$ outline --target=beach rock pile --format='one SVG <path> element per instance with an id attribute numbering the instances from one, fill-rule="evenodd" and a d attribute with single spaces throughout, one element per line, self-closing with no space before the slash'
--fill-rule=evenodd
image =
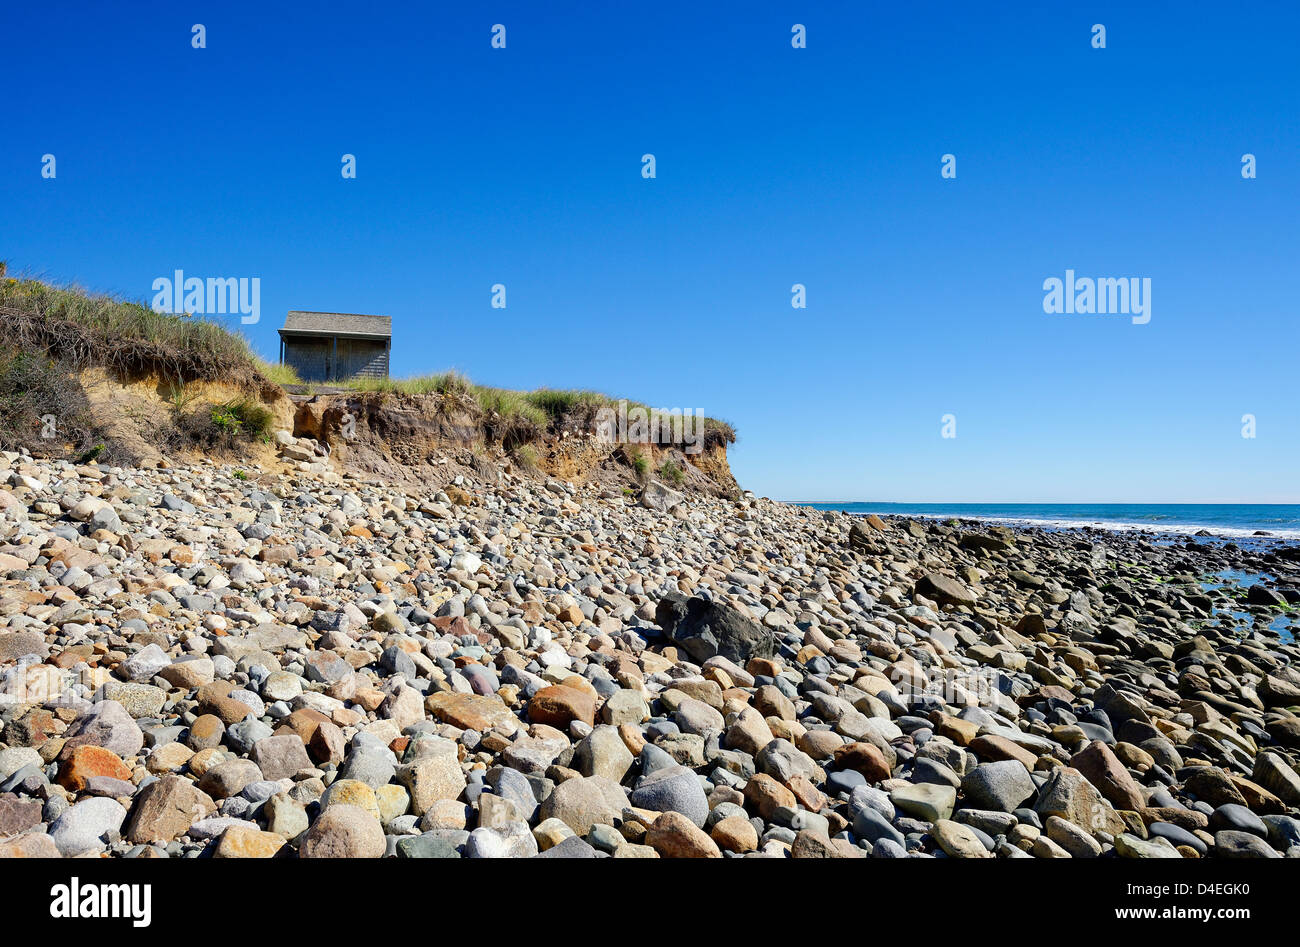
<path id="1" fill-rule="evenodd" d="M 279 430 L 274 433 L 274 443 L 279 457 L 282 461 L 292 464 L 300 473 L 315 474 L 326 474 L 332 471 L 328 463 L 329 451 L 325 445 L 311 437 L 295 436 L 284 430 Z"/>
<path id="2" fill-rule="evenodd" d="M 283 466 L 246 469 L 215 463 L 128 469 L 0 457 L 0 856 L 297 857 L 1300 858 L 1300 653 L 1281 624 L 1300 602 L 1300 557 L 1292 544 L 1264 539 L 1243 543 L 1081 530 L 1047 531 L 828 513 L 744 496 L 732 501 L 652 492 L 654 504 L 606 488 L 504 475 L 488 484 L 466 479 L 430 494 L 339 475 L 314 443 L 282 438 Z M 1247 587 L 1205 579 L 1229 569 L 1270 576 Z"/>

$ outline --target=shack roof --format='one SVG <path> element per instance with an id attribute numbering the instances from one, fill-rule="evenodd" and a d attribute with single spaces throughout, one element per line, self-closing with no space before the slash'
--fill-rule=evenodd
<path id="1" fill-rule="evenodd" d="M 359 338 L 391 338 L 391 317 L 378 315 L 300 311 L 289 311 L 283 328 L 279 330 L 281 336 L 309 335 L 314 336 L 335 336 Z"/>

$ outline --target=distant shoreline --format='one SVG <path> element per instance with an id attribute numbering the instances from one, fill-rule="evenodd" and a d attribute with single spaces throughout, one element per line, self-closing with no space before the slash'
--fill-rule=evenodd
<path id="1" fill-rule="evenodd" d="M 1207 536 L 1229 540 L 1267 540 L 1300 541 L 1300 504 L 1119 504 L 993 503 L 909 503 L 842 501 L 782 501 L 796 506 L 858 514 L 876 513 L 880 515 L 936 519 L 964 519 L 1010 526 L 1056 530 L 1089 528 L 1117 532 L 1142 532 L 1178 536 Z"/>

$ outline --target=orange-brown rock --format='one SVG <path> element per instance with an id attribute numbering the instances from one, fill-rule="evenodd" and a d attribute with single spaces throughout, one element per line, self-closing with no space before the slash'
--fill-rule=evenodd
<path id="1" fill-rule="evenodd" d="M 528 703 L 528 717 L 531 722 L 545 724 L 566 730 L 571 721 L 577 720 L 594 726 L 595 712 L 595 698 L 591 695 L 575 688 L 562 685 L 554 685 L 538 691 Z"/>
<path id="2" fill-rule="evenodd" d="M 1037 760 L 1036 755 L 1002 736 L 987 734 L 974 738 L 967 747 L 985 762 L 993 762 L 1014 759 L 1022 763 L 1028 770 L 1033 771 Z"/>
<path id="3" fill-rule="evenodd" d="M 794 793 L 774 778 L 764 773 L 759 773 L 749 779 L 744 790 L 744 796 L 747 803 L 764 818 L 770 818 L 777 809 L 783 807 L 794 808 L 797 802 Z"/>
<path id="4" fill-rule="evenodd" d="M 959 746 L 968 746 L 975 739 L 979 728 L 977 723 L 948 715 L 942 715 L 935 725 L 935 733 L 950 739 Z"/>
<path id="5" fill-rule="evenodd" d="M 818 812 L 826 805 L 827 799 L 824 793 L 820 790 L 804 774 L 796 774 L 787 781 L 786 785 L 795 796 L 800 806 L 812 812 Z"/>
<path id="6" fill-rule="evenodd" d="M 430 695 L 425 702 L 426 710 L 439 720 L 461 729 L 484 733 L 500 725 L 509 726 L 518 725 L 515 716 L 499 697 L 449 692 L 441 692 Z"/>
<path id="7" fill-rule="evenodd" d="M 837 767 L 855 770 L 860 773 L 870 782 L 879 782 L 889 778 L 891 774 L 889 763 L 881 750 L 873 744 L 864 742 L 855 742 L 843 746 L 835 751 L 834 760 Z"/>
<path id="8" fill-rule="evenodd" d="M 223 831 L 217 842 L 212 856 L 216 858 L 272 858 L 286 846 L 286 840 L 275 833 L 253 829 L 245 826 L 231 825 Z"/>
<path id="9" fill-rule="evenodd" d="M 645 842 L 664 858 L 720 858 L 721 853 L 716 843 L 684 815 L 670 811 L 658 816 L 647 832 Z"/>
<path id="10" fill-rule="evenodd" d="M 199 687 L 196 696 L 199 714 L 212 714 L 221 719 L 224 724 L 231 725 L 238 723 L 253 712 L 253 708 L 229 696 L 233 686 L 229 681 L 219 680 Z"/>
<path id="11" fill-rule="evenodd" d="M 294 733 L 306 744 L 310 745 L 312 739 L 317 729 L 321 724 L 330 722 L 329 716 L 310 708 L 304 707 L 294 711 L 282 720 L 275 731 L 275 735 L 282 735 L 286 733 Z"/>
<path id="12" fill-rule="evenodd" d="M 736 815 L 719 820 L 711 829 L 710 836 L 718 847 L 723 850 L 742 853 L 756 850 L 758 846 L 758 834 L 749 819 Z"/>
<path id="13" fill-rule="evenodd" d="M 91 777 L 104 776 L 126 781 L 131 779 L 132 771 L 116 754 L 102 747 L 91 745 L 81 745 L 72 748 L 68 755 L 60 765 L 58 776 L 58 784 L 74 793 L 83 790 Z"/>
<path id="14" fill-rule="evenodd" d="M 140 792 L 123 831 L 123 837 L 136 844 L 168 843 L 187 832 L 194 822 L 214 813 L 217 807 L 213 799 L 206 793 L 198 789 L 194 782 L 181 776 L 168 774 L 161 777 Z"/>
<path id="15" fill-rule="evenodd" d="M 1099 740 L 1094 740 L 1071 758 L 1070 765 L 1084 775 L 1117 810 L 1139 810 L 1145 806 L 1145 798 L 1136 781 L 1107 745 Z"/>

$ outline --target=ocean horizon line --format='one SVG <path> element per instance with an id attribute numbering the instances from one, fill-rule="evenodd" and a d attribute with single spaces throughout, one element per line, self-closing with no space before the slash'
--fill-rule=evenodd
<path id="1" fill-rule="evenodd" d="M 878 501 L 784 501 L 804 508 L 832 510 L 859 515 L 877 513 L 888 516 L 908 516 L 920 519 L 968 519 L 985 523 L 1055 529 L 1097 528 L 1120 532 L 1143 531 L 1175 535 L 1207 535 L 1233 539 L 1264 537 L 1288 540 L 1300 540 L 1300 503 L 1073 503 L 1014 501 L 992 502 L 964 501 L 938 502 Z"/>
<path id="2" fill-rule="evenodd" d="M 1145 500 L 1101 501 L 1079 500 L 876 500 L 832 499 L 782 499 L 774 502 L 797 505 L 818 505 L 841 504 L 866 505 L 872 504 L 897 506 L 964 505 L 1079 506 L 1279 506 L 1300 506 L 1300 500 L 1290 501 L 1187 501 L 1167 500 L 1153 501 Z"/>

